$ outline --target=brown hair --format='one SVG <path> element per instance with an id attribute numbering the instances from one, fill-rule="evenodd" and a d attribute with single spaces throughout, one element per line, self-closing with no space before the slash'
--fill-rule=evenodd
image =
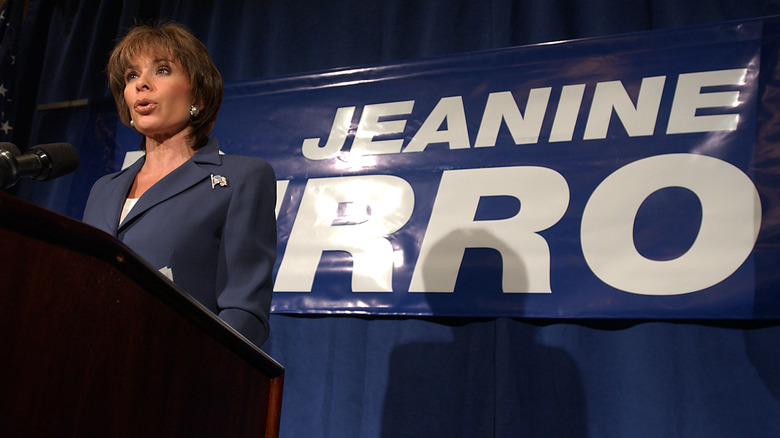
<path id="1" fill-rule="evenodd" d="M 133 27 L 119 42 L 113 50 L 108 61 L 107 70 L 109 85 L 121 119 L 125 125 L 130 126 L 130 111 L 124 99 L 124 91 L 126 82 L 125 73 L 136 56 L 143 54 L 164 54 L 180 64 L 189 78 L 192 95 L 201 107 L 199 116 L 190 120 L 192 148 L 197 150 L 205 145 L 215 122 L 223 94 L 223 83 L 222 78 L 209 56 L 207 49 L 186 27 L 177 23 L 168 22 L 159 24 L 143 24 Z"/>

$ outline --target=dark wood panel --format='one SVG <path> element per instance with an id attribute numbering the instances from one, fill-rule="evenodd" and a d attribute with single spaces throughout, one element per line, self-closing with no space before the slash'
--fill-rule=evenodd
<path id="1" fill-rule="evenodd" d="M 0 418 L 1 436 L 277 436 L 278 432 L 284 369 L 160 276 L 108 235 L 66 218 L 3 195 L 0 199 Z"/>

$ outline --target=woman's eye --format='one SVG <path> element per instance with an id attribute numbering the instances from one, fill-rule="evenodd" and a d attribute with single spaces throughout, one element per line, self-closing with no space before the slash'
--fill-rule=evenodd
<path id="1" fill-rule="evenodd" d="M 166 74 L 170 73 L 170 68 L 166 66 L 161 66 L 160 68 L 159 66 L 157 72 L 160 74 Z"/>
<path id="2" fill-rule="evenodd" d="M 126 82 L 128 82 L 133 79 L 137 78 L 137 74 L 134 72 L 130 72 L 126 74 L 125 78 Z"/>

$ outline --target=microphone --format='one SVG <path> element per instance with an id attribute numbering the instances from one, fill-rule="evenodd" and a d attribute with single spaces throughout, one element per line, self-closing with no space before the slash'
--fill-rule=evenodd
<path id="1" fill-rule="evenodd" d="M 14 169 L 15 157 L 20 156 L 20 151 L 14 144 L 7 142 L 0 142 L 0 189 L 4 189 L 7 188 L 5 182 L 8 178 L 11 178 L 14 173 Z"/>
<path id="2" fill-rule="evenodd" d="M 0 188 L 5 189 L 17 183 L 20 178 L 27 177 L 39 180 L 49 180 L 70 173 L 78 167 L 79 159 L 78 151 L 71 145 L 66 143 L 54 143 L 35 146 L 24 154 L 20 154 L 17 147 L 10 143 L 0 143 Z"/>
<path id="3" fill-rule="evenodd" d="M 5 152 L 9 153 L 14 157 L 20 155 L 20 151 L 19 150 L 13 143 L 7 142 L 0 142 L 0 153 Z"/>

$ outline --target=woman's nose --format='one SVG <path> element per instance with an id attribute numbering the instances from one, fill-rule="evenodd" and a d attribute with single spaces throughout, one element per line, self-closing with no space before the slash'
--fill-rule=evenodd
<path id="1" fill-rule="evenodd" d="M 146 74 L 141 74 L 135 82 L 136 89 L 139 91 L 144 90 L 150 90 L 151 88 L 151 82 Z"/>

